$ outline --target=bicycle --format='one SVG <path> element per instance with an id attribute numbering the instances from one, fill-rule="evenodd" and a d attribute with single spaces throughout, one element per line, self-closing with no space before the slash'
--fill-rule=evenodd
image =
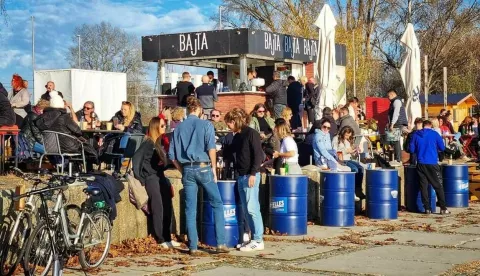
<path id="1" fill-rule="evenodd" d="M 25 245 L 31 231 L 33 225 L 33 221 L 36 221 L 38 211 L 36 205 L 35 198 L 32 194 L 25 203 L 23 210 L 18 210 L 16 218 L 12 228 L 8 235 L 8 239 L 4 241 L 0 250 L 0 276 L 12 275 L 24 254 Z M 17 168 L 13 169 L 22 176 L 26 181 L 33 181 L 32 191 L 37 189 L 40 184 L 45 184 L 48 186 L 49 183 L 41 180 L 38 176 L 34 176 L 23 172 Z"/>
<path id="2" fill-rule="evenodd" d="M 70 257 L 78 255 L 80 263 L 83 269 L 86 270 L 100 266 L 107 257 L 111 241 L 111 236 L 112 224 L 108 216 L 109 211 L 109 207 L 92 200 L 92 196 L 97 196 L 101 193 L 100 189 L 89 186 L 83 190 L 87 195 L 87 199 L 82 205 L 80 209 L 80 220 L 77 226 L 73 228 L 66 213 L 69 205 L 64 206 L 64 193 L 68 188 L 68 184 L 77 181 L 85 181 L 89 178 L 64 176 L 60 178 L 60 185 L 29 192 L 14 198 L 17 200 L 22 197 L 26 197 L 35 194 L 40 196 L 42 206 L 44 206 L 40 215 L 40 221 L 32 232 L 26 244 L 24 259 L 24 268 L 28 275 L 47 275 L 53 263 L 53 275 L 61 275 L 63 268 L 63 264 Z M 57 197 L 54 208 L 49 212 L 46 206 L 46 202 L 44 194 L 50 191 L 57 191 Z M 100 258 L 95 261 L 91 261 L 96 257 Z M 102 242 L 105 237 L 106 241 Z"/>

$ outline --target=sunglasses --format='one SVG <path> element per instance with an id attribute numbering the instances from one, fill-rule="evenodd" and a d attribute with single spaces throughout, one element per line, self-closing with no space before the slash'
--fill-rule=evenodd
<path id="1" fill-rule="evenodd" d="M 83 109 L 86 110 L 90 110 L 95 109 L 93 107 L 89 108 L 91 107 L 85 107 L 84 105 Z"/>
<path id="2" fill-rule="evenodd" d="M 264 113 L 266 111 L 264 110 L 257 110 L 257 113 Z"/>
<path id="3" fill-rule="evenodd" d="M 122 101 L 122 105 L 131 105 L 131 102 L 127 101 Z"/>
<path id="4" fill-rule="evenodd" d="M 212 117 L 220 117 L 220 115 L 214 114 L 213 113 Z"/>
<path id="5" fill-rule="evenodd" d="M 330 127 L 325 125 L 321 127 L 323 128 L 321 129 L 325 129 L 329 130 L 332 128 Z"/>

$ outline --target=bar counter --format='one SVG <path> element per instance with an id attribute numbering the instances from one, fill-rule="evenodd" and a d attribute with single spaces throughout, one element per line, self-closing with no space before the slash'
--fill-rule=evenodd
<path id="1" fill-rule="evenodd" d="M 265 103 L 265 92 L 222 92 L 218 94 L 218 102 L 215 103 L 215 108 L 219 110 L 224 114 L 230 110 L 235 107 L 243 108 L 247 113 L 251 112 L 257 103 Z M 160 111 L 166 106 L 175 107 L 177 104 L 177 95 L 159 95 L 158 98 Z"/>

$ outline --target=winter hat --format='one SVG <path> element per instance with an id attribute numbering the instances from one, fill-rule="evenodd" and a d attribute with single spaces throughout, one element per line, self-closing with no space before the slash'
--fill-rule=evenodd
<path id="1" fill-rule="evenodd" d="M 56 92 L 54 93 L 50 92 L 50 107 L 53 108 L 65 108 L 64 100 Z"/>

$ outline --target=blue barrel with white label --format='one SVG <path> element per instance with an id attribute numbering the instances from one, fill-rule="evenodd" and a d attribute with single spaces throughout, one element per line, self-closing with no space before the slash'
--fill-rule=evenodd
<path id="1" fill-rule="evenodd" d="M 443 173 L 442 171 L 443 179 L 443 185 L 444 189 L 446 206 L 449 207 L 468 207 L 469 199 L 469 182 L 468 165 L 442 165 Z"/>
<path id="2" fill-rule="evenodd" d="M 342 227 L 354 226 L 355 206 L 355 172 L 342 172 L 322 171 L 320 175 L 321 221 L 321 225 L 325 226 Z"/>
<path id="3" fill-rule="evenodd" d="M 307 207 L 308 179 L 306 175 L 287 175 L 285 176 L 275 175 L 270 176 L 269 191 L 270 195 L 269 214 L 269 226 L 272 231 L 285 235 L 303 235 L 307 234 Z"/>
<path id="4" fill-rule="evenodd" d="M 236 245 L 240 243 L 243 232 L 243 224 L 244 218 L 241 207 L 242 208 L 236 181 L 219 180 L 217 183 L 223 203 L 223 210 L 225 222 L 225 239 L 227 247 L 236 247 Z M 211 246 L 217 246 L 215 229 L 213 208 L 208 201 L 208 194 L 203 190 L 203 209 L 201 237 L 200 241 L 205 244 Z"/>
<path id="5" fill-rule="evenodd" d="M 366 177 L 366 184 L 367 216 L 372 219 L 398 219 L 398 192 L 399 188 L 398 181 L 398 171 L 394 169 L 379 169 L 377 170 L 367 170 Z"/>
<path id="6" fill-rule="evenodd" d="M 419 184 L 419 180 L 416 166 L 405 166 L 405 195 L 404 199 L 406 206 L 407 211 L 412 212 L 422 213 L 426 210 L 423 205 L 421 193 Z M 428 195 L 430 199 L 430 209 L 435 213 L 436 207 L 436 193 L 432 185 L 429 185 L 428 191 Z"/>

